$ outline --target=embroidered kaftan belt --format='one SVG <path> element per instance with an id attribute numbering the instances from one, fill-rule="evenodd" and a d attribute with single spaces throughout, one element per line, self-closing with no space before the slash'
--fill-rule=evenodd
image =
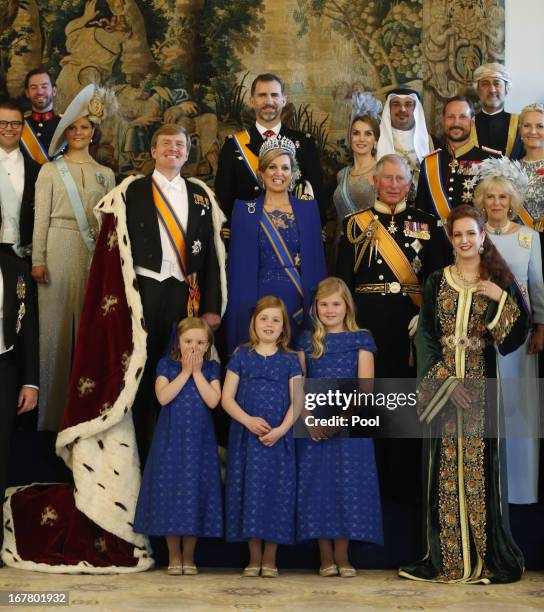
<path id="1" fill-rule="evenodd" d="M 372 283 L 360 284 L 355 287 L 355 293 L 362 294 L 396 294 L 401 293 L 405 295 L 410 293 L 415 294 L 422 294 L 422 287 L 418 284 L 408 284 L 396 282 L 387 282 L 385 283 Z"/>
<path id="2" fill-rule="evenodd" d="M 453 335 L 444 336 L 440 338 L 440 342 L 443 346 L 453 350 L 459 346 L 471 351 L 479 351 L 484 349 L 490 342 L 478 337 L 460 336 Z"/>

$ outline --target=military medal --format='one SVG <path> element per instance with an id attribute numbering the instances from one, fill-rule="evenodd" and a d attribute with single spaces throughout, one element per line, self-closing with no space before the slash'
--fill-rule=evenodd
<path id="1" fill-rule="evenodd" d="M 453 158 L 451 162 L 448 164 L 450 168 L 453 172 L 455 172 L 459 165 L 459 163 L 456 158 Z"/>
<path id="2" fill-rule="evenodd" d="M 532 240 L 532 235 L 521 231 L 518 234 L 518 239 L 520 247 L 524 248 L 529 249 L 531 248 Z"/>
<path id="3" fill-rule="evenodd" d="M 397 226 L 394 219 L 394 216 L 392 216 L 389 224 L 387 228 L 390 234 L 395 234 L 398 230 Z"/>
<path id="4" fill-rule="evenodd" d="M 299 267 L 301 264 L 301 258 L 300 253 L 296 253 L 296 254 L 294 258 L 294 263 L 296 267 Z"/>
<path id="5" fill-rule="evenodd" d="M 248 201 L 250 202 L 246 202 L 246 204 L 248 211 L 249 214 L 254 214 L 255 212 L 256 202 L 254 201 Z"/>
<path id="6" fill-rule="evenodd" d="M 422 263 L 419 257 L 416 255 L 412 261 L 411 264 L 414 271 L 418 275 L 422 268 Z"/>
<path id="7" fill-rule="evenodd" d="M 25 297 L 26 291 L 26 285 L 23 276 L 19 275 L 18 278 L 16 286 L 16 290 L 17 298 L 22 301 Z"/>

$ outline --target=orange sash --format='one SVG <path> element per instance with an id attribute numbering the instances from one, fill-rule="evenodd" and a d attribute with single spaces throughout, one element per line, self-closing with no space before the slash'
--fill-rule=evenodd
<path id="1" fill-rule="evenodd" d="M 403 284 L 419 284 L 419 280 L 406 256 L 393 237 L 382 224 L 378 220 L 373 238 L 378 240 L 378 251 L 399 282 Z M 367 210 L 354 216 L 361 231 L 365 234 L 371 222 L 375 221 L 373 211 Z M 422 299 L 420 294 L 414 294 L 410 293 L 410 297 L 416 306 L 420 307 Z"/>
<path id="2" fill-rule="evenodd" d="M 41 165 L 49 161 L 49 157 L 42 144 L 26 120 L 24 122 L 21 139 L 21 143 L 29 156 L 35 161 Z"/>

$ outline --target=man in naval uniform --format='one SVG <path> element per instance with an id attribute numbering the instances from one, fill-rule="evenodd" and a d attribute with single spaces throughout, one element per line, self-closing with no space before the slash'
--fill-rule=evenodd
<path id="1" fill-rule="evenodd" d="M 474 175 L 478 164 L 485 159 L 500 154 L 486 147 L 477 147 L 471 138 L 471 130 L 474 124 L 474 108 L 470 100 L 463 96 L 456 96 L 449 99 L 444 106 L 442 116 L 445 148 L 436 150 L 427 155 L 421 166 L 421 172 L 415 204 L 417 208 L 435 215 L 442 227 L 440 240 L 441 244 L 440 252 L 442 259 L 439 268 L 452 262 L 452 251 L 450 242 L 446 234 L 445 226 L 446 220 L 452 208 L 462 204 L 471 204 L 476 180 Z"/>
<path id="2" fill-rule="evenodd" d="M 413 346 L 410 337 L 415 330 L 422 293 L 422 285 L 426 277 L 435 269 L 438 229 L 436 218 L 431 214 L 406 206 L 406 199 L 411 183 L 411 174 L 406 158 L 395 153 L 381 157 L 376 166 L 374 180 L 378 195 L 374 208 L 346 216 L 340 241 L 336 274 L 345 281 L 354 296 L 358 324 L 372 333 L 377 347 L 374 364 L 376 378 L 415 378 Z M 412 440 L 390 439 L 376 441 L 378 470 L 383 494 L 398 501 L 414 501 L 420 488 L 420 444 Z"/>
<path id="3" fill-rule="evenodd" d="M 227 227 L 223 231 L 225 238 L 229 237 L 228 227 L 230 223 L 233 204 L 236 199 L 249 200 L 256 198 L 261 189 L 256 177 L 259 150 L 266 138 L 279 135 L 289 138 L 296 145 L 296 158 L 301 173 L 300 186 L 306 181 L 310 183 L 314 198 L 318 201 L 322 225 L 325 225 L 327 202 L 324 195 L 322 174 L 317 149 L 311 135 L 287 128 L 281 121 L 281 113 L 286 103 L 283 80 L 273 74 L 260 74 L 254 80 L 251 87 L 250 104 L 255 112 L 256 122 L 250 128 L 227 137 L 220 152 L 217 173 L 215 179 L 215 191 L 223 211 L 227 217 Z"/>
<path id="4" fill-rule="evenodd" d="M 55 114 L 53 108 L 53 102 L 57 92 L 54 77 L 43 67 L 29 71 L 25 78 L 25 94 L 31 105 L 31 111 L 25 112 L 25 124 L 22 137 L 22 144 L 27 154 L 40 164 L 49 161 L 48 151 L 53 135 L 60 120 L 60 116 Z"/>
<path id="5" fill-rule="evenodd" d="M 473 77 L 474 85 L 480 100 L 481 109 L 475 118 L 475 123 L 472 130 L 472 138 L 476 146 L 485 146 L 499 151 L 504 155 L 513 159 L 519 159 L 522 155 L 522 144 L 518 128 L 519 115 L 509 113 L 504 110 L 505 98 L 511 86 L 512 82 L 505 66 L 498 63 L 488 63 L 480 66 L 474 71 Z"/>
<path id="6" fill-rule="evenodd" d="M 380 123 L 380 137 L 377 144 L 377 159 L 392 153 L 396 153 L 405 157 L 409 163 L 412 173 L 414 187 L 411 200 L 415 195 L 419 174 L 420 163 L 427 154 L 434 149 L 433 139 L 427 130 L 424 112 L 419 95 L 416 91 L 408 88 L 397 88 L 390 91 L 386 99 Z"/>

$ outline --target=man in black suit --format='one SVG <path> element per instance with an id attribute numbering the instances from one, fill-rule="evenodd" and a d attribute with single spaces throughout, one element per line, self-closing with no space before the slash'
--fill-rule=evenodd
<path id="1" fill-rule="evenodd" d="M 38 372 L 39 368 L 38 345 L 38 324 L 35 293 L 32 289 L 29 269 L 25 262 L 0 251 L 0 500 L 3 500 L 7 482 L 9 453 L 16 415 L 30 411 L 36 407 L 38 396 Z M 0 507 L 0 516 L 2 520 L 0 534 L 0 546 L 3 538 L 3 515 Z"/>
<path id="2" fill-rule="evenodd" d="M 505 99 L 512 84 L 511 78 L 504 65 L 497 63 L 488 63 L 480 66 L 475 70 L 473 76 L 474 86 L 480 100 L 481 110 L 476 115 L 471 136 L 476 146 L 487 147 L 499 151 L 504 155 L 513 159 L 519 159 L 522 155 L 522 144 L 518 128 L 519 115 L 504 111 Z"/>
<path id="3" fill-rule="evenodd" d="M 266 138 L 279 134 L 292 140 L 296 147 L 296 157 L 301 174 L 301 182 L 308 181 L 311 185 L 314 197 L 318 201 L 322 223 L 325 224 L 327 203 L 324 194 L 322 174 L 317 149 L 311 135 L 287 128 L 281 122 L 281 113 L 287 102 L 282 80 L 274 74 L 261 74 L 256 77 L 252 84 L 250 102 L 256 116 L 256 122 L 248 129 L 227 137 L 220 153 L 215 183 L 215 191 L 229 224 L 235 199 L 251 200 L 259 196 L 260 188 L 256 176 L 258 155 L 261 146 Z"/>
<path id="4" fill-rule="evenodd" d="M 34 187 L 41 166 L 25 155 L 20 147 L 21 135 L 23 127 L 23 111 L 16 102 L 11 100 L 0 101 L 0 206 L 2 221 L 0 229 L 0 250 L 12 255 L 17 255 L 21 257 L 28 257 L 31 248 L 34 218 Z"/>
<path id="5" fill-rule="evenodd" d="M 166 123 L 154 133 L 151 144 L 151 154 L 156 163 L 153 175 L 135 180 L 127 186 L 125 196 L 128 233 L 147 333 L 147 358 L 144 373 L 132 408 L 141 460 L 145 458 L 158 409 L 154 388 L 156 365 L 166 348 L 174 323 L 190 315 L 197 291 L 199 295 L 198 315 L 207 321 L 214 330 L 221 322 L 222 302 L 221 274 L 217 256 L 212 217 L 212 195 L 201 182 L 181 178 L 180 171 L 189 156 L 190 136 L 183 126 Z M 167 211 L 161 207 L 166 201 L 176 215 L 169 220 L 184 227 L 185 247 L 181 254 L 172 244 L 173 234 L 168 228 Z M 198 286 L 194 285 L 192 274 L 196 274 Z"/>

